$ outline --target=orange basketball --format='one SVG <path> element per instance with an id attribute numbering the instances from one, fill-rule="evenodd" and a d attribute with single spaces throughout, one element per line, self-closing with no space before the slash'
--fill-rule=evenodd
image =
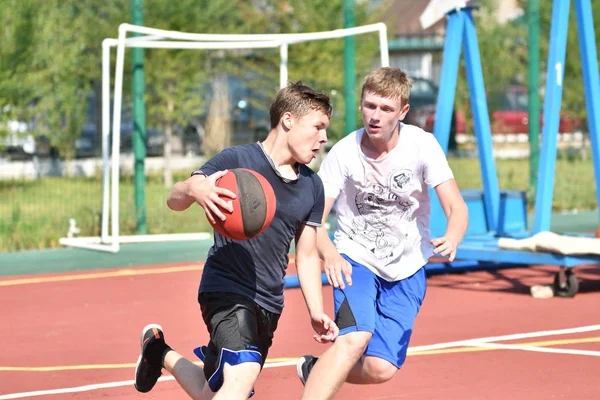
<path id="1" fill-rule="evenodd" d="M 243 168 L 231 169 L 223 176 L 216 181 L 216 185 L 229 190 L 236 194 L 236 198 L 232 200 L 226 197 L 224 199 L 232 201 L 233 213 L 220 209 L 227 216 L 225 221 L 217 220 L 216 224 L 211 225 L 220 234 L 231 239 L 240 240 L 246 240 L 255 237 L 268 228 L 275 214 L 276 200 L 272 186 L 263 176 L 255 171 Z"/>

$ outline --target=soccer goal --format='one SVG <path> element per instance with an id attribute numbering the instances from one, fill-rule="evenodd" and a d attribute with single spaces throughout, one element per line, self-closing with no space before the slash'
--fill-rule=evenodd
<path id="1" fill-rule="evenodd" d="M 279 48 L 280 58 L 279 88 L 286 87 L 288 80 L 288 47 L 296 43 L 329 39 L 335 39 L 372 33 L 379 33 L 380 66 L 389 66 L 389 59 L 386 24 L 381 23 L 322 32 L 278 34 L 223 34 L 189 33 L 165 30 L 128 24 L 120 24 L 118 31 L 118 39 L 110 38 L 104 39 L 102 43 L 102 197 L 101 232 L 100 237 L 64 237 L 59 240 L 60 245 L 117 253 L 121 244 L 132 243 L 194 240 L 211 238 L 210 232 L 174 234 L 129 235 L 121 236 L 119 229 L 119 195 L 121 120 L 125 48 L 220 50 L 263 49 Z M 112 140 L 110 144 L 111 111 L 110 102 L 111 96 L 110 89 L 111 73 L 110 75 L 111 50 L 115 46 L 116 52 L 112 116 Z M 135 33 L 140 36 L 127 37 L 129 32 Z"/>

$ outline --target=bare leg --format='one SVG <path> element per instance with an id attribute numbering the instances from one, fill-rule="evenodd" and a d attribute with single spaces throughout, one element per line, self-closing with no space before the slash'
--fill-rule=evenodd
<path id="1" fill-rule="evenodd" d="M 392 378 L 398 370 L 395 365 L 383 359 L 371 356 L 363 356 L 354 366 L 348 375 L 346 382 L 354 384 L 374 384 L 386 382 Z"/>
<path id="2" fill-rule="evenodd" d="M 164 358 L 163 363 L 164 368 L 172 374 L 180 385 L 192 399 L 199 400 L 211 400 L 214 394 L 210 389 L 205 379 L 203 369 L 199 366 L 191 362 L 175 351 L 172 350 L 167 352 Z"/>
<path id="3" fill-rule="evenodd" d="M 229 400 L 247 400 L 261 371 L 260 364 L 256 362 L 246 362 L 233 366 L 225 364 L 223 372 L 224 380 L 223 386 L 219 390 L 214 397 L 214 400 L 220 400 L 224 399 Z"/>
<path id="4" fill-rule="evenodd" d="M 360 359 L 372 335 L 367 332 L 352 332 L 337 338 L 335 343 L 321 356 L 313 368 L 306 383 L 302 396 L 303 400 L 320 400 L 333 399 L 345 381 L 350 371 Z"/>

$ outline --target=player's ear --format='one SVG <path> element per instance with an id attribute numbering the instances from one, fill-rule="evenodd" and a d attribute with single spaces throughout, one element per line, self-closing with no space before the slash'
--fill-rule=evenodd
<path id="1" fill-rule="evenodd" d="M 407 102 L 402 109 L 401 114 L 399 120 L 404 120 L 405 117 L 410 109 L 410 106 Z"/>
<path id="2" fill-rule="evenodd" d="M 294 123 L 294 119 L 292 114 L 288 112 L 287 112 L 283 114 L 282 118 L 282 122 L 283 128 L 288 130 L 292 128 Z"/>

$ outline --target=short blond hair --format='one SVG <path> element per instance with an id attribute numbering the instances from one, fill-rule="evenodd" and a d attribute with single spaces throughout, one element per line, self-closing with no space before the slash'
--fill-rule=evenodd
<path id="1" fill-rule="evenodd" d="M 381 67 L 370 72 L 364 79 L 361 95 L 361 99 L 363 98 L 366 92 L 371 92 L 379 96 L 390 98 L 401 101 L 402 107 L 408 103 L 410 92 L 412 85 L 412 81 L 405 72 L 398 68 L 394 67 Z"/>

